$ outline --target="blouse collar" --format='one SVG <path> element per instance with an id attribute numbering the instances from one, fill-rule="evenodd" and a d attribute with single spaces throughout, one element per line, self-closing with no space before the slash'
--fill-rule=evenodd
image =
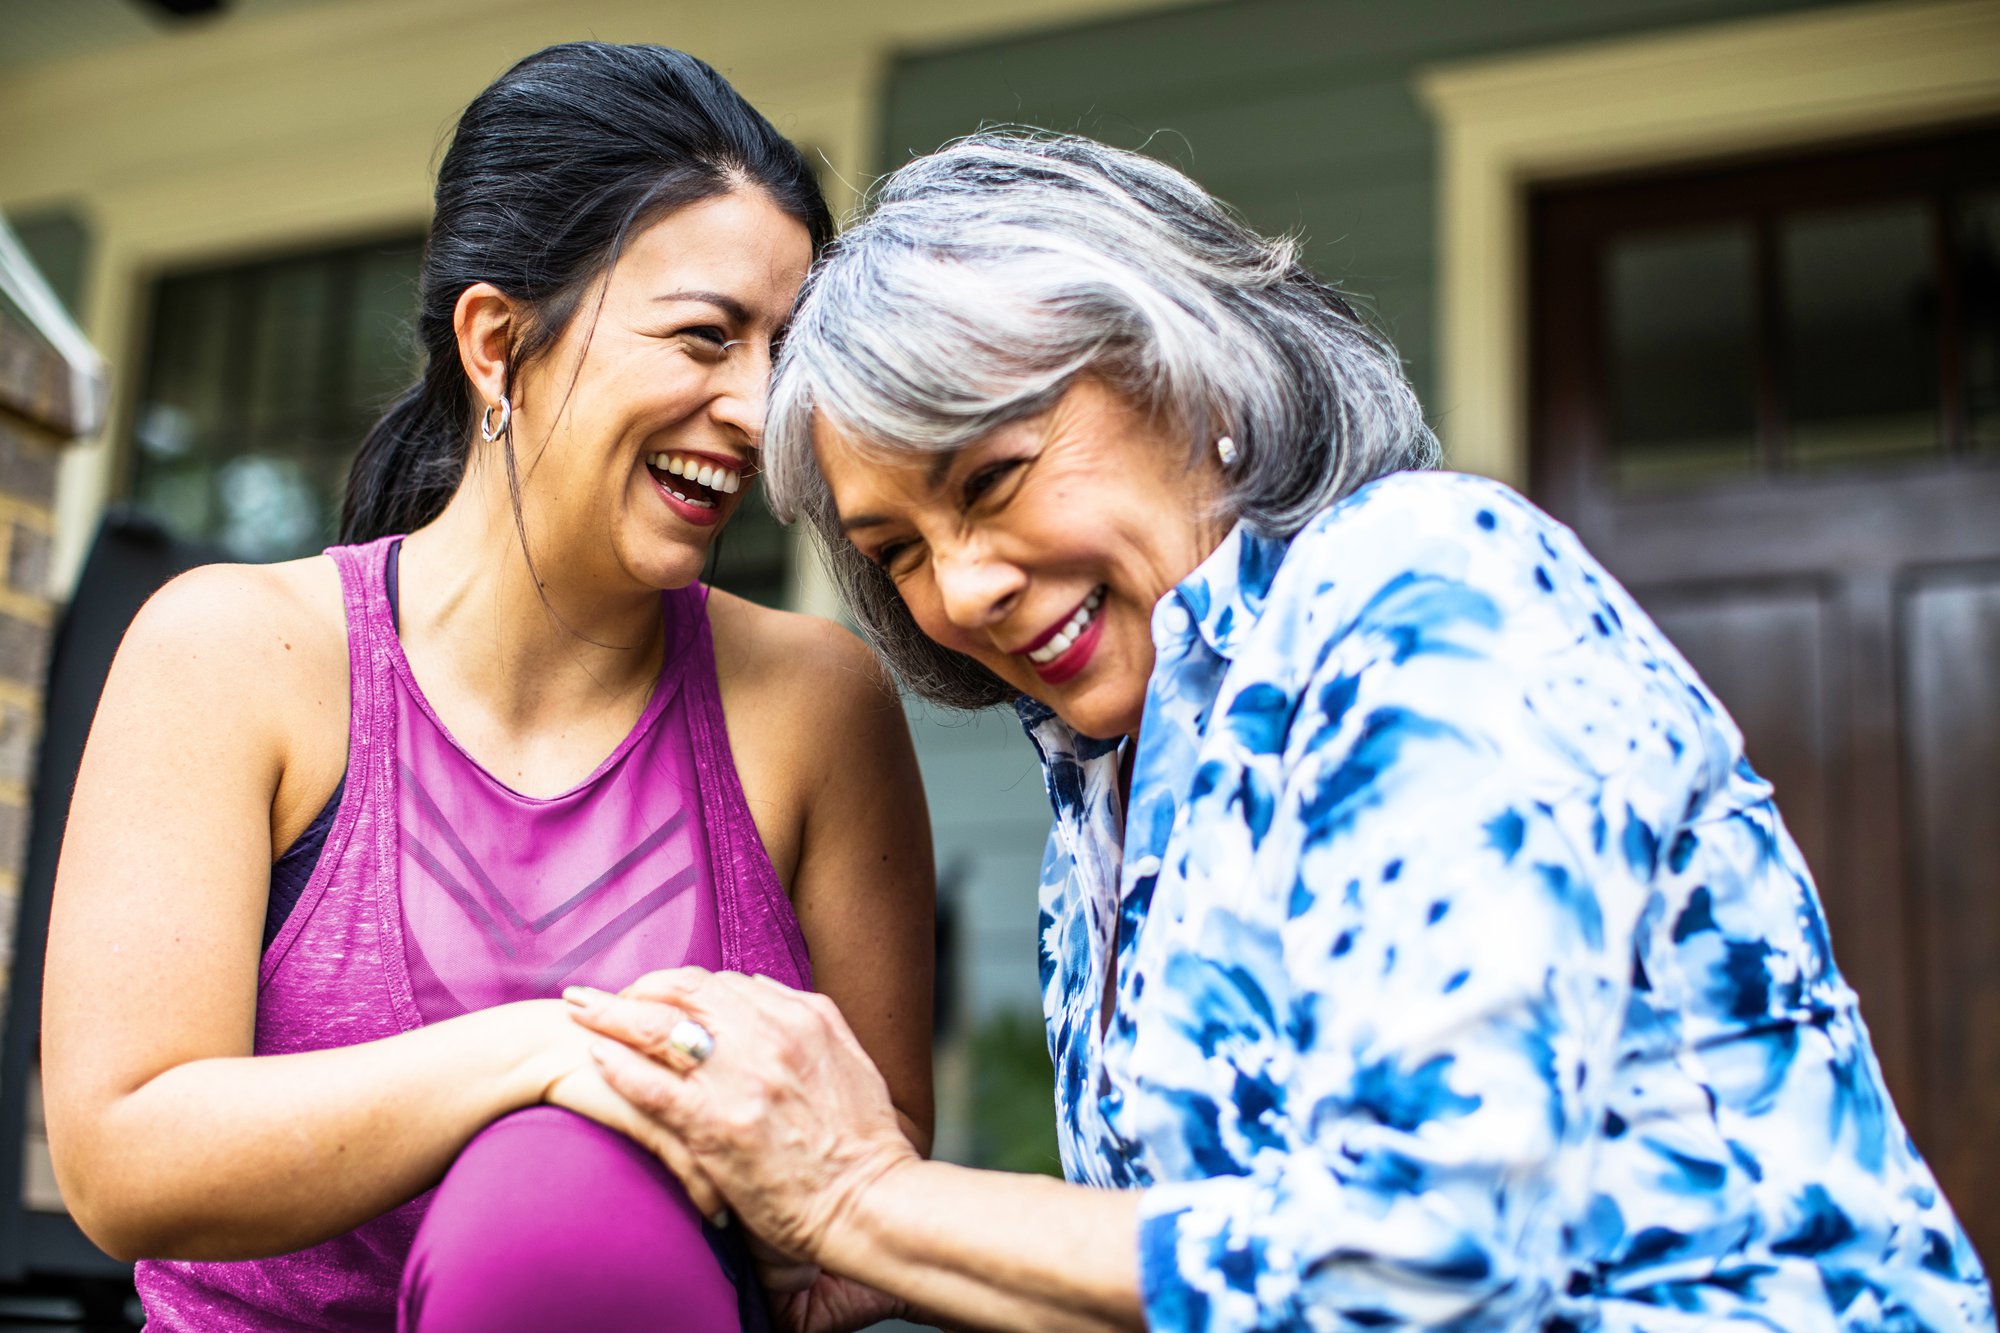
<path id="1" fill-rule="evenodd" d="M 1185 656 L 1197 636 L 1215 655 L 1232 662 L 1260 617 L 1290 542 L 1255 532 L 1246 521 L 1238 521 L 1208 557 L 1156 604 L 1150 622 L 1156 653 L 1155 675 L 1164 666 Z M 1024 694 L 1016 697 L 1015 708 L 1024 729 L 1048 758 L 1058 753 L 1082 762 L 1115 752 L 1122 738 L 1101 739 L 1084 736 L 1065 725 L 1049 706 Z"/>

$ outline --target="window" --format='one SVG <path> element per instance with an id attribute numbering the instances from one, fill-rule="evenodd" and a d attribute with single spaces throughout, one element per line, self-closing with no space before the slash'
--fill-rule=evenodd
<path id="1" fill-rule="evenodd" d="M 262 562 L 315 552 L 335 538 L 340 497 L 354 450 L 376 416 L 414 377 L 418 359 L 406 328 L 413 314 L 421 238 L 405 238 L 164 278 L 157 284 L 131 452 L 130 494 L 184 537 L 213 541 L 235 559 Z"/>
<path id="2" fill-rule="evenodd" d="M 1972 454 L 2000 456 L 2000 127 L 1982 126 L 1919 142 L 1853 148 L 1777 163 L 1740 165 L 1672 177 L 1549 189 L 1535 198 L 1539 297 L 1568 338 L 1538 350 L 1581 432 L 1588 468 L 1618 490 L 1633 493 L 1735 477 L 1930 463 Z"/>

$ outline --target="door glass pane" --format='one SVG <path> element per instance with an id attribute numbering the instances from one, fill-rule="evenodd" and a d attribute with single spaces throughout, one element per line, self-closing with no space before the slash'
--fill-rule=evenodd
<path id="1" fill-rule="evenodd" d="M 1929 204 L 1920 199 L 1799 215 L 1781 221 L 1779 233 L 1790 464 L 1807 467 L 1932 454 L 1939 447 L 1940 403 L 1938 304 Z"/>
<path id="2" fill-rule="evenodd" d="M 1753 240 L 1747 224 L 1624 237 L 1610 243 L 1606 270 L 1609 325 L 1610 438 L 1615 479 L 1623 487 L 1648 487 L 1752 470 L 1756 463 L 1755 357 L 1753 335 Z"/>
<path id="3" fill-rule="evenodd" d="M 1968 433 L 1973 448 L 1989 453 L 2000 452 L 2000 192 L 1970 196 L 1961 205 L 1956 273 L 1963 324 L 1963 355 Z"/>

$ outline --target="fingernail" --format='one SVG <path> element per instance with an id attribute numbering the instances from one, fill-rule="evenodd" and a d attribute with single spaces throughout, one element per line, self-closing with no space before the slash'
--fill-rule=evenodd
<path id="1" fill-rule="evenodd" d="M 604 993 L 593 988 L 579 985 L 565 987 L 561 994 L 564 1001 L 579 1008 L 596 1005 L 605 998 Z"/>
<path id="2" fill-rule="evenodd" d="M 600 1064 L 607 1063 L 615 1057 L 616 1045 L 608 1040 L 599 1039 L 590 1043 L 588 1049 L 592 1058 Z"/>

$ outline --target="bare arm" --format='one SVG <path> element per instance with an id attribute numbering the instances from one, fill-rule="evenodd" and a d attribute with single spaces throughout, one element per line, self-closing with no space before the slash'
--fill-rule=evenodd
<path id="1" fill-rule="evenodd" d="M 718 672 L 731 743 L 764 844 L 788 890 L 811 954 L 814 988 L 833 999 L 886 1079 L 912 1141 L 926 1151 L 932 1134 L 931 1029 L 934 959 L 934 866 L 922 786 L 901 705 L 877 659 L 850 632 L 821 619 L 767 610 L 718 591 L 709 598 Z"/>
<path id="2" fill-rule="evenodd" d="M 819 1263 L 898 1297 L 956 1327 L 1089 1333 L 1143 1328 L 1138 1269 L 1138 1192 L 1092 1189 L 1041 1176 L 977 1170 L 940 1162 L 910 1161 L 879 1178 L 828 1233 Z"/>
<path id="3" fill-rule="evenodd" d="M 479 1127 L 503 1111 L 533 1103 L 582 1056 L 558 1001 L 504 1007 L 361 1046 L 252 1059 L 261 930 L 271 869 L 273 800 L 296 753 L 286 721 L 327 702 L 326 680 L 307 667 L 315 634 L 326 635 L 280 572 L 215 566 L 178 580 L 150 603 L 128 632 L 104 692 L 78 777 L 53 903 L 44 1012 L 44 1075 L 54 1167 L 72 1212 L 92 1239 L 119 1257 L 238 1258 L 286 1252 L 338 1234 L 423 1190 Z M 344 673 L 332 704 L 345 717 Z"/>
<path id="4" fill-rule="evenodd" d="M 826 625 L 814 628 L 824 644 L 815 672 L 824 701 L 824 722 L 799 734 L 813 737 L 819 777 L 808 804 L 804 845 L 791 896 L 812 955 L 815 988 L 832 999 L 885 1081 L 906 1132 L 920 1152 L 928 1153 L 933 1131 L 932 1032 L 935 953 L 935 872 L 926 803 L 906 721 L 893 687 L 872 655 L 844 631 Z"/>

